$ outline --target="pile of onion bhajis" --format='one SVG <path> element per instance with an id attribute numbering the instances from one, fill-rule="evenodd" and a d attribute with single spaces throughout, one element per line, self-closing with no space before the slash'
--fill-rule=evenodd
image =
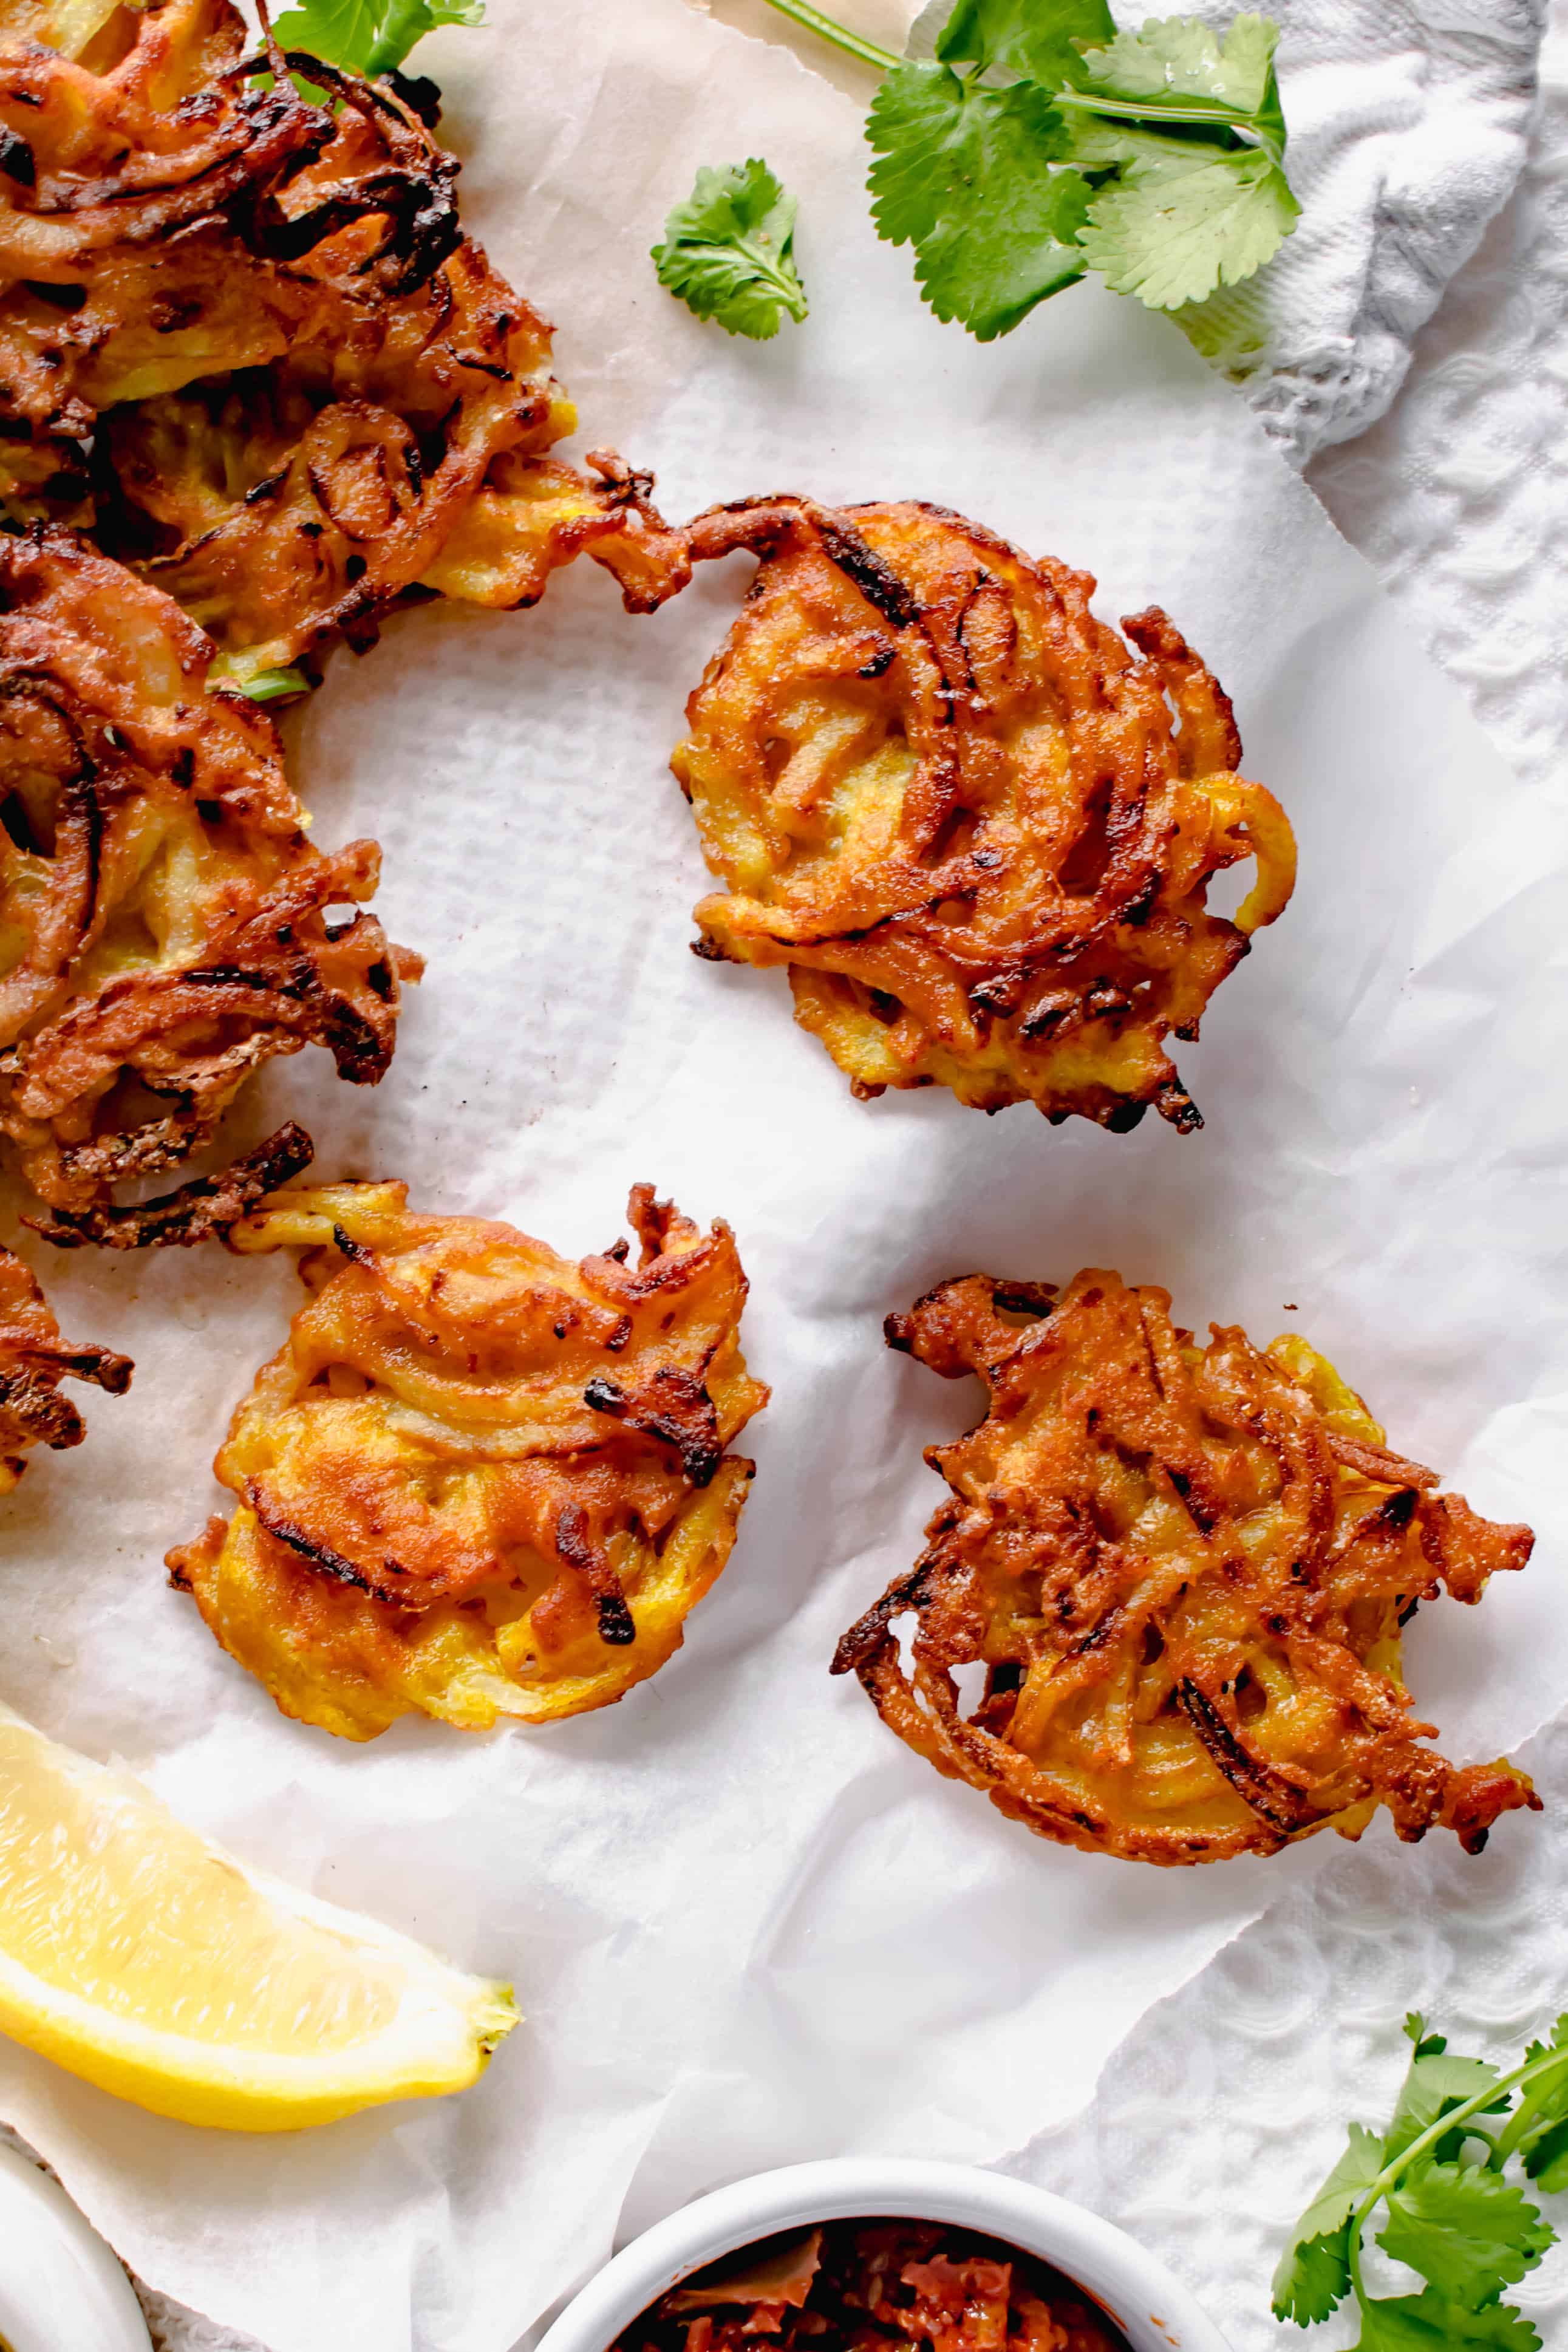
<path id="1" fill-rule="evenodd" d="M 231 0 L 7 0 L 0 34 L 0 1132 L 55 1244 L 124 1248 L 223 1236 L 238 1255 L 298 1248 L 309 1297 L 216 1457 L 234 1510 L 167 1556 L 174 1582 L 287 1714 L 360 1741 L 413 1712 L 471 1729 L 605 1706 L 658 1669 L 731 1552 L 752 1465 L 728 1451 L 769 1392 L 746 1371 L 738 1329 L 747 1286 L 732 1237 L 633 1189 L 628 1244 L 574 1265 L 505 1224 L 412 1213 L 396 1181 L 286 1189 L 313 1149 L 291 1121 L 247 1154 L 150 1200 L 144 1185 L 205 1150 L 250 1074 L 316 1043 L 358 1084 L 382 1077 L 417 961 L 363 909 L 379 875 L 375 843 L 315 849 L 258 698 L 302 690 L 337 642 L 365 651 L 395 606 L 432 597 L 517 608 L 583 551 L 646 614 L 731 552 L 758 559 L 745 604 L 691 698 L 675 766 L 721 888 L 697 908 L 700 955 L 787 971 L 796 1010 L 862 1097 L 936 1084 L 986 1112 L 1018 1102 L 1124 1132 L 1152 1108 L 1183 1134 L 1203 1124 L 1166 1044 L 1194 1039 L 1214 992 L 1291 898 L 1296 845 L 1279 803 L 1247 778 L 1229 699 L 1163 610 L 1100 621 L 1091 579 L 935 506 L 755 498 L 667 527 L 645 476 L 602 450 L 579 472 L 550 454 L 577 420 L 551 368 L 551 328 L 464 232 L 430 85 L 363 77 L 248 36 Z M 1388 1447 L 1361 1402 L 1304 1341 L 1175 1331 L 1166 1293 L 1089 1272 L 1062 1294 L 973 1276 L 941 1286 L 887 1333 L 945 1376 L 979 1372 L 991 1396 L 980 1427 L 930 1456 L 953 1487 L 922 1559 L 846 1637 L 837 1654 L 910 1745 L 1046 1836 L 1166 1864 L 1270 1852 L 1326 1824 L 1354 1837 L 1381 1804 L 1406 1840 L 1441 1824 L 1475 1851 L 1500 1813 L 1538 1801 L 1509 1766 L 1451 1767 L 1431 1751 L 1399 1676 L 1399 1629 L 1418 1601 L 1525 1564 L 1530 1531 L 1488 1524 Z M 738 2318 L 684 2288 L 629 2333 L 648 2352 L 701 2352 L 742 2335 L 1102 2352 L 1111 2334 L 1005 2249 L 952 2247 L 927 2224 L 877 2223 L 813 2232 L 801 2287 Z M 0 1493 L 30 1447 L 80 1440 L 64 1376 L 124 1390 L 132 1366 L 103 1348 L 68 1349 L 26 1266 L 0 1251 Z M 1216 877 L 1255 868 L 1234 916 L 1209 908 Z"/>
<path id="2" fill-rule="evenodd" d="M 235 1417 L 215 1468 L 238 1507 L 168 1559 L 220 1643 L 263 1682 L 284 1712 L 362 1741 L 415 1710 L 473 1730 L 510 1716 L 542 1721 L 606 1706 L 658 1669 L 681 1643 L 683 1621 L 726 1564 L 754 1465 L 726 1450 L 769 1394 L 747 1371 L 737 1332 L 748 1285 L 728 1227 L 704 1234 L 645 1184 L 633 1188 L 627 1216 L 641 1247 L 634 1268 L 626 1241 L 575 1265 L 507 1224 L 409 1213 L 402 1183 L 279 1192 L 229 1236 L 239 1253 L 298 1247 L 310 1299 Z"/>
<path id="3" fill-rule="evenodd" d="M 927 1452 L 953 1491 L 929 1525 L 925 1554 L 843 1638 L 833 1670 L 856 1672 L 887 1724 L 944 1774 L 985 1791 L 1003 1811 L 1058 1843 L 1168 1865 L 1269 1853 L 1325 1825 L 1354 1839 L 1384 1804 L 1404 1841 L 1444 1826 L 1477 1853 L 1501 1812 L 1541 1806 L 1526 1777 L 1504 1763 L 1457 1769 L 1422 1745 L 1436 1729 L 1415 1719 L 1399 1673 L 1400 1629 L 1417 1603 L 1443 1591 L 1473 1604 L 1494 1572 L 1523 1568 L 1533 1546 L 1529 1528 L 1484 1521 L 1426 1469 L 1393 1453 L 1362 1401 L 1302 1339 L 1286 1336 L 1259 1352 L 1239 1328 L 1214 1327 L 1207 1349 L 1171 1324 L 1169 1294 L 1088 1269 L 1061 1293 L 977 1275 L 943 1284 L 887 1325 L 888 1340 L 948 1379 L 976 1373 L 989 1391 L 986 1417 L 963 1439 Z M 956 1674 L 977 1667 L 984 1688 L 966 1706 Z M 896 1628 L 912 1613 L 911 1667 L 906 1675 Z"/>
<path id="4" fill-rule="evenodd" d="M 830 510 L 795 497 L 712 509 L 690 528 L 698 560 L 745 549 L 761 562 L 742 613 L 688 705 L 689 733 L 672 763 L 698 818 L 705 857 L 727 887 L 697 907 L 700 955 L 787 969 L 799 1022 L 820 1038 L 860 1097 L 939 1083 L 982 1109 L 1030 1100 L 1053 1122 L 1075 1114 L 1118 1131 L 1135 1126 L 1150 1105 L 1184 1132 L 1202 1122 L 1163 1046 L 1167 1035 L 1194 1039 L 1211 993 L 1289 900 L 1296 874 L 1292 832 L 1274 796 L 1235 772 L 1242 752 L 1227 698 L 1157 607 L 1123 623 L 1137 655 L 1089 611 L 1094 581 L 1049 560 L 1034 562 L 977 524 L 914 502 Z M 1257 877 L 1233 921 L 1207 912 L 1205 893 L 1216 873 L 1252 857 Z"/>
<path id="5" fill-rule="evenodd" d="M 206 691 L 212 645 L 170 599 L 61 530 L 0 541 L 0 932 L 7 955 L 0 987 L 0 1128 L 27 1182 L 54 1214 L 32 1222 L 58 1244 L 191 1242 L 222 1227 L 310 1158 L 309 1139 L 290 1127 L 220 1177 L 198 1179 L 162 1201 L 117 1206 L 116 1183 L 159 1174 L 206 1144 L 245 1079 L 269 1058 L 324 1045 L 345 1079 L 374 1085 L 388 1066 L 396 1031 L 400 979 L 417 976 L 417 961 L 390 946 L 373 915 L 331 916 L 373 894 L 380 852 L 366 839 L 326 856 L 309 843 L 270 719 L 242 697 Z"/>
<path id="6" fill-rule="evenodd" d="M 665 2294 L 624 2331 L 610 2352 L 752 2352 L 760 2345 L 788 2352 L 1126 2352 L 1126 2339 L 1100 2308 L 1062 2273 L 1015 2247 L 958 2226 L 912 2220 L 848 2220 L 758 2242 L 706 2267 Z"/>
<path id="7" fill-rule="evenodd" d="M 398 89 L 300 56 L 318 103 L 251 47 L 229 0 L 156 0 L 145 8 L 52 10 L 55 47 L 6 28 L 0 54 L 0 490 L 14 523 L 53 519 L 79 528 L 168 591 L 217 642 L 217 674 L 243 678 L 317 655 L 340 636 L 363 648 L 395 603 L 434 593 L 498 607 L 535 602 L 552 570 L 585 549 L 616 574 L 631 610 L 650 610 L 690 575 L 684 547 L 648 504 L 649 481 L 603 452 L 587 478 L 547 454 L 577 421 L 550 367 L 551 329 L 463 233 L 453 188 L 458 167 Z"/>

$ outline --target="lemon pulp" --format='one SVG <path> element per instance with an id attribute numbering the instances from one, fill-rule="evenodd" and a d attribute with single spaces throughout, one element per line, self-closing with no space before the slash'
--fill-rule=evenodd
<path id="1" fill-rule="evenodd" d="M 289 2128 L 389 2099 L 454 2090 L 472 2081 L 517 2017 L 508 1988 L 467 1976 L 377 1923 L 261 1879 L 174 1817 L 132 1775 L 93 1764 L 0 1709 L 0 2028 L 105 2088 L 184 2119 L 248 2129 Z"/>

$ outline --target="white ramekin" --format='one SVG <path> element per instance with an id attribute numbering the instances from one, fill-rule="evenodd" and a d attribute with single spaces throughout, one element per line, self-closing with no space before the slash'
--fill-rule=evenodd
<path id="1" fill-rule="evenodd" d="M 152 2352 L 140 2305 L 121 2266 L 55 2180 L 10 2147 L 0 2144 L 0 2340 L 14 2352 Z"/>
<path id="2" fill-rule="evenodd" d="M 758 2175 L 703 2197 L 659 2222 L 617 2254 L 565 2307 L 544 2337 L 538 2352 L 607 2352 L 623 2329 L 658 2296 L 693 2270 L 760 2237 L 820 2221 L 858 2216 L 924 2219 L 967 2226 L 1047 2260 L 1088 2291 L 1108 2312 L 1137 2352 L 1229 2352 L 1225 2339 L 1173 2275 L 1130 2236 L 1093 2214 L 1052 2194 L 990 2171 L 944 2163 L 854 2158 L 808 2163 Z"/>

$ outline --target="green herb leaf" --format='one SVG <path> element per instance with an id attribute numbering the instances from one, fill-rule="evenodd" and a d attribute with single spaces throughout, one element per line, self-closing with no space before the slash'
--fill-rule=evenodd
<path id="1" fill-rule="evenodd" d="M 1498 2069 L 1486 2062 L 1449 2054 L 1443 2038 L 1414 2036 L 1415 2049 L 1384 2143 L 1390 2158 L 1400 2155 L 1442 2116 L 1498 2083 Z M 1460 2150 L 1444 2140 L 1432 2149 L 1435 2162 L 1456 2160 Z M 1495 2112 L 1508 2105 L 1508 2095 L 1502 2092 L 1480 2112 Z"/>
<path id="2" fill-rule="evenodd" d="M 1194 19 L 1149 20 L 1137 31 L 1121 31 L 1104 47 L 1086 49 L 1083 58 L 1083 87 L 1096 93 L 1138 103 L 1141 110 L 1215 109 L 1254 117 L 1266 104 L 1279 36 L 1278 26 L 1259 16 L 1245 15 L 1235 18 L 1222 43 L 1207 25 Z"/>
<path id="3" fill-rule="evenodd" d="M 776 334 L 784 312 L 799 321 L 807 316 L 807 299 L 792 255 L 796 204 L 761 159 L 751 159 L 742 166 L 699 169 L 692 195 L 669 212 L 664 242 L 651 249 L 659 281 L 701 319 L 713 319 L 729 332 L 763 341 Z"/>
<path id="4" fill-rule="evenodd" d="M 1541 2337 L 1531 2323 L 1511 2306 L 1495 2305 L 1478 2312 L 1466 2312 L 1429 2288 L 1418 2296 L 1366 2300 L 1361 2306 L 1362 2329 L 1356 2352 L 1448 2352 L 1455 2346 L 1500 2347 L 1502 2352 L 1541 2352 Z"/>
<path id="5" fill-rule="evenodd" d="M 1083 74 L 1083 47 L 1115 41 L 1115 26 L 1105 0 L 1055 0 L 1055 5 L 1044 9 L 1037 0 L 958 0 L 934 46 L 937 58 L 950 62 L 973 61 L 982 69 L 997 64 L 1049 88 L 1079 79 Z"/>
<path id="6" fill-rule="evenodd" d="M 446 25 L 474 26 L 484 21 L 484 0 L 303 0 L 303 5 L 275 19 L 273 29 L 282 48 L 303 50 L 349 69 L 373 78 L 401 67 L 415 44 L 430 31 Z"/>
<path id="7" fill-rule="evenodd" d="M 1525 2172 L 1551 2192 L 1568 2188 L 1568 2015 L 1557 2020 L 1549 2043 L 1531 2042 L 1526 2053 L 1527 2065 L 1557 2058 L 1561 2063 L 1547 2066 L 1522 2093 L 1519 2115 L 1511 2130 L 1515 2145 L 1522 2158 Z"/>
<path id="8" fill-rule="evenodd" d="M 914 247 L 917 282 L 939 318 L 959 320 L 984 341 L 1012 331 L 1037 303 L 1098 268 L 1112 288 L 1158 309 L 1181 310 L 1253 275 L 1300 217 L 1281 165 L 1287 139 L 1274 63 L 1279 27 L 1255 13 L 1237 16 L 1222 39 L 1202 21 L 1169 17 L 1119 33 L 1105 0 L 954 0 L 931 59 L 896 59 L 847 33 L 810 0 L 768 0 L 782 14 L 886 69 L 866 123 L 876 158 L 868 178 L 879 234 Z"/>
<path id="9" fill-rule="evenodd" d="M 1274 2274 L 1271 2303 L 1277 2317 L 1294 2319 L 1302 2326 L 1327 2318 L 1351 2288 L 1347 2238 L 1352 2215 L 1384 2167 L 1384 2141 L 1358 2123 L 1350 2126 L 1348 2147 L 1302 2216 Z"/>
<path id="10" fill-rule="evenodd" d="M 1082 241 L 1084 257 L 1115 291 L 1135 295 L 1152 309 L 1174 310 L 1248 278 L 1271 257 L 1300 215 L 1300 209 L 1282 173 L 1260 148 L 1195 156 L 1192 162 L 1133 162 L 1118 182 L 1096 193 Z"/>
<path id="11" fill-rule="evenodd" d="M 1057 169 L 1054 159 L 1069 152 L 1070 134 L 1043 90 L 1026 80 L 998 90 L 979 87 L 939 63 L 911 61 L 888 73 L 872 103 L 866 131 L 877 156 L 868 176 L 878 231 L 887 241 L 914 246 L 917 281 L 940 320 L 958 320 L 984 341 L 1010 331 L 1044 299 L 1082 277 L 1086 261 L 1078 241 L 1088 215 L 1090 184 L 1074 169 Z"/>
<path id="12" fill-rule="evenodd" d="M 1557 2237 L 1521 2189 L 1484 2166 L 1447 2163 L 1414 2166 L 1387 2194 L 1389 2220 L 1377 2241 L 1391 2256 L 1417 2271 L 1436 2291 L 1466 2310 L 1477 2310 L 1537 2266 Z"/>
<path id="13" fill-rule="evenodd" d="M 1450 2347 L 1489 2345 L 1506 2352 L 1541 2352 L 1534 2325 L 1500 2297 L 1541 2263 L 1557 2237 L 1507 2168 L 1518 2158 L 1530 2169 L 1533 2149 L 1543 2175 L 1568 2158 L 1558 2134 L 1568 2134 L 1568 2014 L 1557 2021 L 1550 2044 L 1531 2043 L 1522 2062 L 1501 2075 L 1489 2063 L 1453 2054 L 1414 2012 L 1405 2021 L 1413 2053 L 1389 2130 L 1383 2139 L 1353 2126 L 1349 2150 L 1301 2221 L 1275 2276 L 1274 2306 L 1278 2315 L 1314 2323 L 1353 2292 L 1360 2316 L 1358 2352 L 1450 2352 Z M 1391 2258 L 1415 2270 L 1426 2283 L 1419 2295 L 1371 2297 L 1362 2270 L 1363 2237 L 1382 2208 L 1387 2215 L 1377 2242 Z M 1461 2161 L 1467 2145 L 1485 2145 L 1485 2161 Z"/>
<path id="14" fill-rule="evenodd" d="M 244 679 L 226 679 L 221 682 L 251 699 L 263 702 L 312 691 L 312 680 L 299 667 L 259 669 Z"/>

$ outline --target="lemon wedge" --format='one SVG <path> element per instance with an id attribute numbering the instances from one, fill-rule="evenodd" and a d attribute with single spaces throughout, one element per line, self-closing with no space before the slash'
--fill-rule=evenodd
<path id="1" fill-rule="evenodd" d="M 509 1987 L 468 1976 L 382 1925 L 256 1874 L 171 1814 L 142 1782 L 53 1742 L 8 1709 L 0 1707 L 0 2030 L 112 2094 L 183 2121 L 238 2130 L 278 2131 L 324 2122 L 381 2102 L 454 2092 L 472 2083 L 518 2017 Z"/>

